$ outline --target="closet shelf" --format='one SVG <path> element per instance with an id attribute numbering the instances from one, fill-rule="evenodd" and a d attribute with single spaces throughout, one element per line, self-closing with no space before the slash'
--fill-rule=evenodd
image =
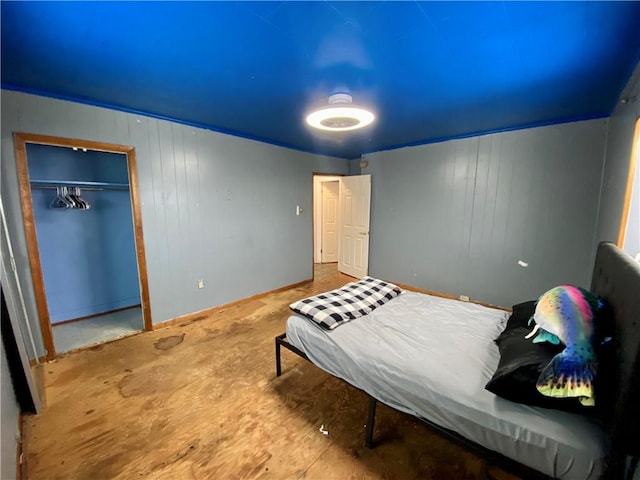
<path id="1" fill-rule="evenodd" d="M 129 190 L 129 185 L 125 183 L 97 182 L 91 181 L 77 181 L 55 180 L 32 180 L 30 181 L 32 188 L 41 189 L 55 189 L 60 186 L 75 187 L 79 187 L 85 190 L 106 190 L 110 189 L 115 190 Z"/>

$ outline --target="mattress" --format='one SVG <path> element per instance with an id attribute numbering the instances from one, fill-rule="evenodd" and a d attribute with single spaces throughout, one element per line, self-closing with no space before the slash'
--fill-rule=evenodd
<path id="1" fill-rule="evenodd" d="M 299 315 L 293 315 L 287 321 L 287 340 L 303 351 L 315 365 L 361 389 L 385 404 L 453 431 L 477 443 L 550 476 L 562 479 L 588 479 L 600 477 L 606 448 L 603 431 L 595 421 L 577 414 L 523 405 L 503 399 L 484 389 L 499 362 L 499 352 L 494 340 L 505 327 L 508 316 L 507 312 L 474 304 L 411 292 L 406 292 L 365 316 L 330 331 Z"/>

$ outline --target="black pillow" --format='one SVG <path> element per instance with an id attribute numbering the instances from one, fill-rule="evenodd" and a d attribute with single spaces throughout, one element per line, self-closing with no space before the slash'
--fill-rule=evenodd
<path id="1" fill-rule="evenodd" d="M 536 300 L 529 301 L 512 306 L 512 312 L 508 320 L 506 328 L 496 340 L 497 343 L 503 335 L 509 335 L 509 331 L 518 328 L 532 329 L 534 325 L 529 325 L 529 321 L 535 310 Z"/>
<path id="2" fill-rule="evenodd" d="M 534 343 L 525 337 L 533 328 L 533 324 L 527 325 L 535 310 L 536 301 L 530 301 L 513 306 L 513 311 L 504 330 L 495 341 L 499 348 L 501 357 L 497 368 L 492 378 L 487 384 L 485 388 L 495 394 L 509 400 L 529 405 L 565 410 L 576 413 L 589 414 L 590 407 L 582 406 L 577 398 L 554 398 L 543 395 L 537 390 L 536 385 L 539 375 L 555 355 L 565 349 L 564 345 L 554 345 L 548 342 Z"/>

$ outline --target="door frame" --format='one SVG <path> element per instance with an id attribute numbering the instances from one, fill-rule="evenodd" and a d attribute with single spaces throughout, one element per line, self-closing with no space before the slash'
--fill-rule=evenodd
<path id="1" fill-rule="evenodd" d="M 84 148 L 91 150 L 112 153 L 124 154 L 127 160 L 136 252 L 144 327 L 145 332 L 153 330 L 153 325 L 151 317 L 146 260 L 142 224 L 141 207 L 138 186 L 138 178 L 136 162 L 135 147 L 84 140 L 17 132 L 13 134 L 16 165 L 25 232 L 27 248 L 36 304 L 47 361 L 53 360 L 56 356 L 52 328 L 45 290 L 41 261 L 38 244 L 27 158 L 27 144 L 35 144 L 51 146 Z"/>
<path id="2" fill-rule="evenodd" d="M 316 177 L 344 177 L 348 175 L 341 173 L 330 173 L 312 172 L 311 186 L 312 194 L 311 222 L 312 236 L 312 253 L 311 257 L 312 269 L 312 281 L 315 277 L 314 267 L 315 265 L 315 236 L 316 232 L 315 225 L 315 207 L 316 203 L 315 180 Z"/>

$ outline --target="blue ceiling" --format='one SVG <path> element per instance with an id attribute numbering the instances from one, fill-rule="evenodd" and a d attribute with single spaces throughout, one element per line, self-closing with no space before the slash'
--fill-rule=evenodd
<path id="1" fill-rule="evenodd" d="M 1 2 L 1 79 L 3 88 L 29 92 L 144 113 L 293 148 L 353 159 L 367 152 L 494 131 L 598 117 L 609 115 L 640 57 L 640 2 L 309 2 Z M 355 103 L 371 107 L 378 117 L 374 125 L 362 131 L 334 134 L 311 131 L 304 123 L 305 112 L 338 91 L 352 94 Z"/>

